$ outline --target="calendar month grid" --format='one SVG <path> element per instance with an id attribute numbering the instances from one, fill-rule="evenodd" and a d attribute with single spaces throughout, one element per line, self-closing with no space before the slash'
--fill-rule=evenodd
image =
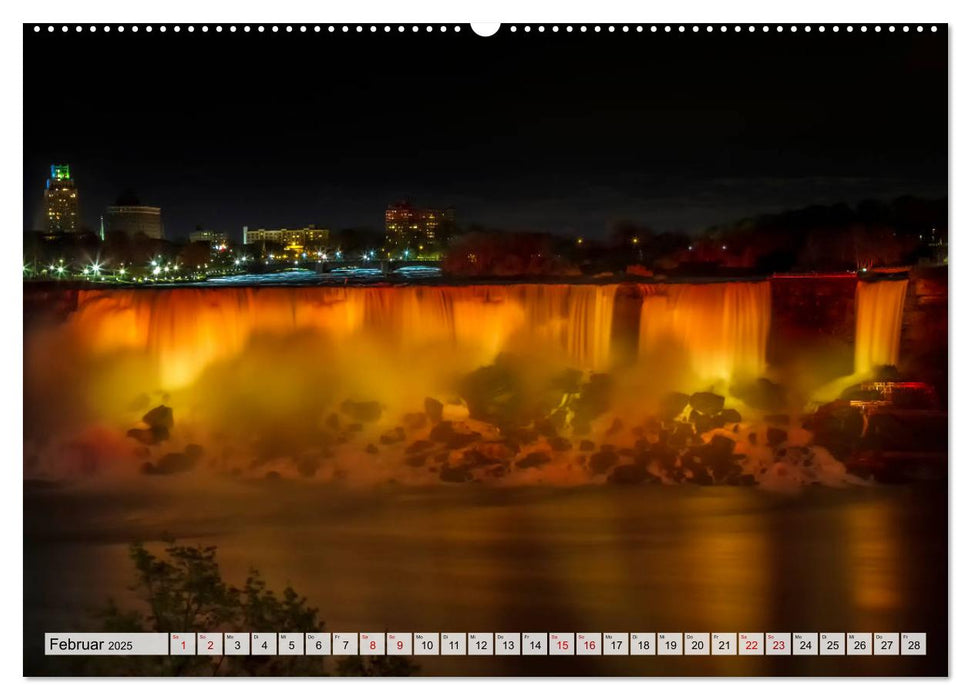
<path id="1" fill-rule="evenodd" d="M 927 655 L 927 633 L 910 632 L 496 632 L 176 632 L 166 633 L 45 633 L 45 656 L 117 655 L 221 656 L 226 655 L 253 656 L 585 656 L 917 656 Z"/>

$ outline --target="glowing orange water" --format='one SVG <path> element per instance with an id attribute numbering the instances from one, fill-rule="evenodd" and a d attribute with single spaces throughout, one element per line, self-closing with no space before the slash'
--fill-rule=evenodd
<path id="1" fill-rule="evenodd" d="M 458 352 L 469 369 L 492 362 L 498 352 L 526 350 L 552 362 L 564 362 L 590 371 L 610 368 L 616 285 L 513 284 L 504 285 L 314 288 L 251 288 L 140 290 L 91 290 L 79 292 L 78 308 L 69 321 L 83 349 L 96 355 L 133 350 L 154 362 L 162 388 L 173 389 L 191 384 L 205 368 L 220 360 L 239 356 L 259 335 L 286 337 L 301 333 L 315 334 L 352 353 L 358 341 L 369 340 L 407 369 L 420 359 Z M 680 367 L 687 367 L 695 384 L 757 377 L 764 373 L 771 318 L 770 282 L 733 282 L 709 284 L 639 285 L 643 300 L 640 316 L 639 355 L 644 364 L 664 372 L 664 356 Z M 856 371 L 897 362 L 906 280 L 857 284 Z M 328 362 L 326 356 L 306 360 Z"/>
<path id="2" fill-rule="evenodd" d="M 754 378 L 764 373 L 771 314 L 771 294 L 769 282 L 725 283 L 689 285 L 642 285 L 641 290 L 644 298 L 641 312 L 639 348 L 641 357 L 651 357 L 663 352 L 677 352 L 685 354 L 696 377 L 703 381 L 730 380 L 734 378 Z"/>
<path id="3" fill-rule="evenodd" d="M 605 369 L 609 361 L 615 285 L 527 285 L 447 287 L 441 286 L 388 288 L 262 288 L 80 291 L 77 311 L 70 320 L 88 348 L 100 354 L 129 349 L 147 353 L 156 361 L 162 385 L 172 389 L 189 383 L 211 362 L 241 353 L 251 339 L 260 334 L 285 335 L 303 331 L 317 332 L 347 346 L 364 335 L 383 344 L 389 353 L 400 353 L 403 358 L 431 347 L 453 347 L 467 353 L 471 367 L 487 363 L 514 341 L 564 357 L 584 369 Z"/>
<path id="4" fill-rule="evenodd" d="M 907 279 L 898 281 L 858 282 L 856 296 L 855 372 L 859 374 L 869 373 L 873 368 L 883 365 L 896 365 L 899 360 L 900 343 L 904 305 L 908 283 Z"/>

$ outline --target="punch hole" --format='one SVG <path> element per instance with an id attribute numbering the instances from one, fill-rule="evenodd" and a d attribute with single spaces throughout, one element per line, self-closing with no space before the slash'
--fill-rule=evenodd
<path id="1" fill-rule="evenodd" d="M 499 31 L 501 24 L 499 23 L 471 23 L 472 31 L 478 36 L 487 38 L 493 36 Z"/>

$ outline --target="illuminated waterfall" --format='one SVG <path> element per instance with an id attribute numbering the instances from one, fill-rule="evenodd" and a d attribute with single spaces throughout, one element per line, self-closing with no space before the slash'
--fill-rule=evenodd
<path id="1" fill-rule="evenodd" d="M 670 285 L 640 285 L 643 298 L 640 325 L 640 357 L 649 358 L 665 353 L 683 357 L 698 380 L 705 382 L 760 376 L 765 368 L 771 309 L 770 282 L 732 282 L 730 283 Z"/>
<path id="2" fill-rule="evenodd" d="M 908 283 L 907 279 L 897 281 L 857 282 L 856 295 L 855 370 L 857 374 L 869 373 L 876 367 L 884 365 L 896 365 L 899 360 L 899 355 L 904 305 Z"/>
<path id="3" fill-rule="evenodd" d="M 77 333 L 78 342 L 97 355 L 126 350 L 143 352 L 155 361 L 163 386 L 173 388 L 190 384 L 210 363 L 242 353 L 251 339 L 260 334 L 285 335 L 303 331 L 316 332 L 349 348 L 357 338 L 371 338 L 390 354 L 397 353 L 406 369 L 408 358 L 428 348 L 453 349 L 467 357 L 469 369 L 491 362 L 496 354 L 514 345 L 562 358 L 583 369 L 604 370 L 609 364 L 615 285 L 518 285 L 501 285 L 316 288 L 252 288 L 79 291 L 78 307 L 70 322 Z"/>

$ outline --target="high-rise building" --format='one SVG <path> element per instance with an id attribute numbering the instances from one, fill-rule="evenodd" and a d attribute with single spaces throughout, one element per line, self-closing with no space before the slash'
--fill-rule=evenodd
<path id="1" fill-rule="evenodd" d="M 50 176 L 47 180 L 45 192 L 45 202 L 47 226 L 48 233 L 75 232 L 80 229 L 79 204 L 78 192 L 70 172 L 70 165 L 50 165 Z"/>
<path id="2" fill-rule="evenodd" d="M 115 205 L 106 207 L 104 218 L 104 229 L 108 234 L 117 233 L 123 233 L 132 236 L 139 234 L 155 239 L 164 239 L 164 230 L 162 224 L 160 207 L 143 206 L 135 195 L 131 193 L 126 193 L 119 198 Z"/>
<path id="3" fill-rule="evenodd" d="M 264 242 L 269 242 L 282 245 L 285 249 L 300 253 L 306 248 L 322 247 L 327 245 L 329 237 L 329 229 L 322 228 L 312 225 L 301 228 L 289 229 L 285 228 L 277 229 L 268 229 L 243 227 L 243 245 Z"/>
<path id="4" fill-rule="evenodd" d="M 427 248 L 436 249 L 445 244 L 454 232 L 455 222 L 455 208 L 438 209 L 418 208 L 405 201 L 400 201 L 388 206 L 385 215 L 385 224 L 386 244 L 390 250 L 404 251 L 409 250 L 417 256 L 418 252 Z"/>
<path id="5" fill-rule="evenodd" d="M 208 242 L 213 248 L 225 247 L 229 247 L 229 240 L 228 235 L 224 232 L 215 231 L 210 229 L 198 228 L 191 232 L 188 237 L 190 242 Z"/>

